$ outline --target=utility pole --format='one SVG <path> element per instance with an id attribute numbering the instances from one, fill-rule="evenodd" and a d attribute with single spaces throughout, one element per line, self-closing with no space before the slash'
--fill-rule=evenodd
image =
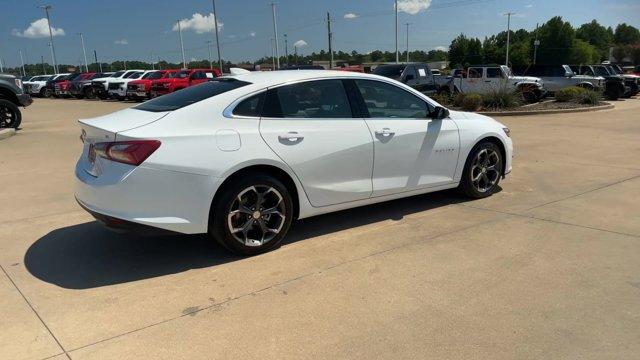
<path id="1" fill-rule="evenodd" d="M 212 0 L 213 12 L 214 17 L 215 35 L 216 40 L 217 50 L 219 69 L 222 74 L 223 72 L 223 66 L 221 58 L 220 43 L 219 44 L 218 25 L 218 18 L 216 10 L 215 1 L 216 0 Z"/>
<path id="2" fill-rule="evenodd" d="M 209 56 L 210 68 L 213 69 L 212 56 L 211 46 L 212 42 L 211 40 L 205 42 L 208 44 L 208 52 Z"/>
<path id="3" fill-rule="evenodd" d="M 398 0 L 395 0 L 395 45 L 396 59 L 396 63 L 399 63 L 399 59 L 398 42 Z"/>
<path id="4" fill-rule="evenodd" d="M 50 5 L 44 5 L 40 6 L 37 6 L 45 11 L 47 20 L 50 38 L 50 41 L 52 56 L 53 65 L 55 74 L 58 74 L 59 71 L 56 59 L 55 50 L 53 41 L 53 37 L 50 18 L 49 11 L 53 7 Z"/>
<path id="5" fill-rule="evenodd" d="M 296 65 L 298 65 L 297 47 L 294 43 L 294 60 Z"/>
<path id="6" fill-rule="evenodd" d="M 283 34 L 284 38 L 285 48 L 285 53 L 286 65 L 289 65 L 288 50 L 287 33 Z"/>
<path id="7" fill-rule="evenodd" d="M 98 62 L 97 53 L 95 49 L 94 51 L 94 58 L 97 65 L 98 65 L 99 71 L 101 73 L 103 72 L 102 65 L 102 64 Z"/>
<path id="8" fill-rule="evenodd" d="M 279 50 L 278 43 L 277 24 L 276 15 L 275 4 L 273 1 L 271 4 L 272 9 L 273 25 L 274 30 L 275 50 L 276 64 L 278 70 L 280 67 Z"/>
<path id="9" fill-rule="evenodd" d="M 19 52 L 19 56 L 21 61 L 22 74 L 24 74 L 21 76 L 26 76 L 26 73 L 24 63 L 22 52 L 23 51 L 19 49 L 18 52 Z"/>
<path id="10" fill-rule="evenodd" d="M 1 57 L 0 60 L 0 73 L 3 73 L 4 71 L 3 65 L 3 61 Z"/>
<path id="11" fill-rule="evenodd" d="M 327 16 L 328 36 L 328 45 L 330 57 L 329 70 L 333 69 L 333 64 L 334 60 L 333 57 L 332 40 L 331 21 L 330 14 L 331 13 L 327 12 Z"/>
<path id="12" fill-rule="evenodd" d="M 509 57 L 510 37 L 510 21 L 511 15 L 512 15 L 516 14 L 512 12 L 508 12 L 505 14 L 508 18 L 507 29 L 507 35 L 506 52 L 506 56 L 505 65 L 508 66 L 509 66 Z"/>
<path id="13" fill-rule="evenodd" d="M 409 63 L 409 27 L 410 23 L 406 23 L 405 25 L 406 25 L 406 62 Z"/>
<path id="14" fill-rule="evenodd" d="M 41 62 L 44 76 L 45 75 L 47 75 L 46 69 L 44 61 L 44 58 L 41 54 Z"/>
<path id="15" fill-rule="evenodd" d="M 84 58 L 85 70 L 87 72 L 89 72 L 88 67 L 87 57 L 86 52 L 84 41 L 83 33 L 80 32 L 79 34 L 83 51 Z"/>
<path id="16" fill-rule="evenodd" d="M 152 70 L 155 70 L 155 64 L 154 60 L 153 51 L 151 51 L 150 56 L 152 68 Z"/>
<path id="17" fill-rule="evenodd" d="M 178 26 L 179 33 L 179 37 L 181 48 L 182 57 L 183 67 L 185 70 L 187 67 L 185 53 L 184 49 L 182 33 L 181 28 L 181 20 L 178 20 L 177 24 Z"/>
<path id="18" fill-rule="evenodd" d="M 536 25 L 536 36 L 534 42 L 534 55 L 533 62 L 534 66 L 536 64 L 537 56 L 537 51 L 539 44 L 540 46 L 540 42 L 538 39 L 538 22 Z"/>
<path id="19" fill-rule="evenodd" d="M 273 70 L 276 70 L 276 62 L 274 48 L 274 38 L 270 38 L 270 44 L 272 56 L 272 62 Z"/>

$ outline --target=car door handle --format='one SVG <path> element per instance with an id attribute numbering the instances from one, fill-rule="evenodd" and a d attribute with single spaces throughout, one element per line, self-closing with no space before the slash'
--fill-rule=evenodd
<path id="1" fill-rule="evenodd" d="M 490 80 L 485 80 L 484 82 L 488 83 L 492 81 Z"/>
<path id="2" fill-rule="evenodd" d="M 376 135 L 385 136 L 383 137 L 388 137 L 393 135 L 396 134 L 389 129 L 391 128 L 384 128 L 381 130 L 376 130 L 375 133 Z"/>
<path id="3" fill-rule="evenodd" d="M 287 133 L 279 135 L 278 138 L 281 142 L 288 142 L 292 143 L 299 142 L 305 138 L 297 132 L 293 131 Z"/>

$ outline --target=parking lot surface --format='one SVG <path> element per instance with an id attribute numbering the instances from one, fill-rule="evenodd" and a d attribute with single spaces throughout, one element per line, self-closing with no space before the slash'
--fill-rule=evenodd
<path id="1" fill-rule="evenodd" d="M 511 128 L 515 146 L 514 168 L 497 195 L 472 202 L 451 191 L 415 197 L 307 219 L 295 225 L 285 246 L 273 252 L 250 258 L 233 257 L 203 236 L 151 238 L 115 234 L 104 229 L 76 204 L 73 195 L 73 170 L 81 147 L 76 119 L 98 116 L 132 105 L 128 103 L 39 99 L 24 111 L 23 130 L 0 143 L 0 347 L 0 359 L 140 359 L 144 358 L 235 359 L 339 358 L 438 359 L 631 359 L 640 353 L 640 99 L 617 101 L 615 109 L 599 112 L 501 118 Z"/>

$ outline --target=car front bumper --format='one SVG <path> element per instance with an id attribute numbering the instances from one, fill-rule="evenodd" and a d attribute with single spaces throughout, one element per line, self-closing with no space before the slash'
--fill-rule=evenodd
<path id="1" fill-rule="evenodd" d="M 126 97 L 127 93 L 126 89 L 109 89 L 108 92 L 109 96 L 115 96 L 122 97 Z"/>

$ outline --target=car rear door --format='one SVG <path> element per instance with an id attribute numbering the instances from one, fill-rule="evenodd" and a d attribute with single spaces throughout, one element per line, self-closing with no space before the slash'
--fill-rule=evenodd
<path id="1" fill-rule="evenodd" d="M 448 118 L 439 120 L 427 118 L 432 108 L 425 100 L 406 90 L 386 82 L 374 80 L 355 80 L 358 89 L 366 110 L 366 121 L 374 136 L 373 196 L 381 196 L 452 183 L 458 161 L 459 145 L 458 128 L 454 121 Z"/>
<path id="2" fill-rule="evenodd" d="M 342 79 L 327 79 L 301 82 L 269 89 L 267 93 L 260 123 L 260 133 L 267 144 L 293 171 L 300 181 L 311 204 L 317 207 L 365 199 L 371 195 L 372 189 L 373 149 L 372 136 L 363 118 L 355 116 Z"/>

